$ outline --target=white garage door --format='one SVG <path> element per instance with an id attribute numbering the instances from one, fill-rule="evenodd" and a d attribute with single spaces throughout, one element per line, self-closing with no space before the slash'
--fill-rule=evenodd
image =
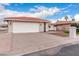
<path id="1" fill-rule="evenodd" d="M 13 33 L 24 33 L 35 32 L 39 32 L 40 30 L 39 29 L 39 25 L 40 27 L 39 23 L 34 23 L 22 22 L 14 22 L 13 25 Z"/>

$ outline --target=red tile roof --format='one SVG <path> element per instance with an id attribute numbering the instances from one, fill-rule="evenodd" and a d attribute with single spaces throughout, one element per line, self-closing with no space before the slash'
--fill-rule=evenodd
<path id="1" fill-rule="evenodd" d="M 56 22 L 57 26 L 59 24 L 70 24 L 72 22 L 68 21 L 58 21 Z"/>
<path id="2" fill-rule="evenodd" d="M 16 21 L 29 22 L 50 22 L 48 20 L 40 19 L 41 18 L 29 17 L 9 17 L 5 18 L 5 21 Z"/>
<path id="3" fill-rule="evenodd" d="M 71 21 L 57 21 L 57 22 L 53 24 L 55 25 L 66 25 L 74 23 L 79 23 L 79 22 Z"/>

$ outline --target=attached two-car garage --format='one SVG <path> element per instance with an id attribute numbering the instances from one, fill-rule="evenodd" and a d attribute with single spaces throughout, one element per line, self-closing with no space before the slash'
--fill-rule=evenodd
<path id="1" fill-rule="evenodd" d="M 43 26 L 39 24 L 41 23 L 30 23 L 26 22 L 28 23 L 24 22 L 14 22 L 13 25 L 13 32 L 16 33 L 23 33 L 28 32 L 26 33 L 33 32 L 43 32 L 43 30 L 41 29 L 45 28 L 40 26 Z"/>
<path id="2" fill-rule="evenodd" d="M 37 32 L 43 32 L 48 31 L 48 25 L 49 21 L 41 19 L 30 17 L 8 17 L 10 18 L 6 18 L 6 20 L 8 23 L 8 32 L 17 33 L 24 33 Z"/>

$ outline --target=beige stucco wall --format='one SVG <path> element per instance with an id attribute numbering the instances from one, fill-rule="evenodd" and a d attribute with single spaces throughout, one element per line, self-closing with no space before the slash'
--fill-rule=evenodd
<path id="1" fill-rule="evenodd" d="M 13 25 L 12 21 L 9 21 L 8 24 L 8 31 L 9 33 L 13 32 Z"/>
<path id="2" fill-rule="evenodd" d="M 24 33 L 37 32 L 44 32 L 44 23 L 39 23 L 27 22 L 10 22 L 9 20 L 8 25 L 8 32 L 12 33 L 10 32 L 15 33 Z M 49 31 L 49 27 L 47 26 L 50 24 L 46 23 L 46 31 Z"/>
<path id="3" fill-rule="evenodd" d="M 56 25 L 56 30 L 59 30 L 62 31 L 60 30 L 65 31 L 63 30 L 69 31 L 69 29 L 70 25 L 58 25 L 57 27 Z"/>
<path id="4" fill-rule="evenodd" d="M 49 31 L 49 23 L 46 23 L 46 31 Z"/>
<path id="5" fill-rule="evenodd" d="M 39 26 L 39 32 L 44 32 L 44 23 L 39 23 L 40 28 Z"/>

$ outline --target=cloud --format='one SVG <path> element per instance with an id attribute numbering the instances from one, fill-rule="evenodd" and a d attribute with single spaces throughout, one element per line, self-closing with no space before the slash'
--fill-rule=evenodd
<path id="1" fill-rule="evenodd" d="M 0 5 L 7 6 L 11 5 L 9 4 L 11 3 L 0 3 Z"/>
<path id="2" fill-rule="evenodd" d="M 4 16 L 4 14 L 3 14 L 5 9 L 4 6 L 0 5 L 0 20 L 3 20 Z"/>
<path id="3" fill-rule="evenodd" d="M 1 2 L 0 7 L 0 20 L 4 18 L 5 17 L 11 17 L 16 16 L 14 17 L 19 16 L 31 16 L 31 13 L 25 12 L 20 12 L 7 9 L 6 10 L 4 5 L 10 5 L 8 4 L 2 4 Z"/>
<path id="4" fill-rule="evenodd" d="M 35 6 L 34 8 L 28 9 L 31 11 L 27 12 L 21 12 L 10 10 L 5 9 L 3 15 L 4 13 L 5 17 L 9 17 L 13 16 L 11 17 L 16 16 L 26 16 L 39 17 L 44 18 L 45 17 L 52 16 L 56 13 L 60 11 L 60 9 L 56 7 L 49 8 L 42 6 L 38 6 L 40 7 Z M 35 13 L 30 12 L 33 11 Z"/>
<path id="5" fill-rule="evenodd" d="M 5 10 L 4 15 L 6 17 L 12 17 L 23 16 L 30 16 L 30 13 L 26 12 L 25 14 L 25 12 L 21 12 L 9 10 Z"/>
<path id="6" fill-rule="evenodd" d="M 66 10 L 62 12 L 64 12 L 65 13 L 70 11 Z"/>
<path id="7" fill-rule="evenodd" d="M 57 22 L 57 19 L 48 19 L 52 22 L 50 23 L 53 23 Z"/>
<path id="8" fill-rule="evenodd" d="M 0 6 L 0 13 L 2 13 L 4 11 L 5 7 L 1 5 Z"/>
<path id="9" fill-rule="evenodd" d="M 66 21 L 64 16 L 60 18 L 56 19 L 48 19 L 52 22 L 50 23 L 54 23 L 57 22 L 59 20 L 60 21 Z M 69 21 L 71 21 L 72 20 L 71 15 L 67 15 L 69 19 L 67 21 Z"/>
<path id="10" fill-rule="evenodd" d="M 52 15 L 52 16 L 56 13 L 60 11 L 60 9 L 56 7 L 49 8 L 42 6 L 35 6 L 35 8 L 32 8 L 29 10 L 34 12 L 34 14 L 33 15 L 37 17 L 47 17 Z"/>
<path id="11" fill-rule="evenodd" d="M 76 14 L 74 17 L 76 21 L 79 21 L 79 14 Z"/>
<path id="12" fill-rule="evenodd" d="M 74 21 L 79 21 L 79 14 L 77 14 L 72 17 L 76 20 Z M 67 15 L 69 19 L 67 20 L 69 21 L 73 20 L 72 19 L 71 15 Z M 62 21 L 65 21 L 64 17 L 60 18 L 56 20 Z"/>
<path id="13" fill-rule="evenodd" d="M 69 12 L 69 8 L 73 6 L 72 4 L 69 4 L 67 7 L 61 8 L 61 10 L 59 14 L 60 15 L 64 13 L 65 13 Z"/>
<path id="14" fill-rule="evenodd" d="M 0 17 L 11 17 L 24 16 L 28 16 L 41 18 L 45 18 L 49 16 L 53 16 L 57 13 L 61 14 L 59 13 L 64 12 L 68 12 L 67 8 L 71 7 L 73 5 L 68 5 L 68 6 L 62 9 L 56 7 L 52 7 L 48 8 L 50 7 L 40 6 L 34 6 L 34 8 L 30 8 L 29 11 L 30 12 L 20 12 L 12 10 L 6 9 L 5 8 L 3 5 L 0 5 Z M 65 21 L 64 17 L 59 18 L 61 19 L 56 19 L 58 20 Z M 78 18 L 79 16 L 79 14 L 78 14 L 73 17 Z M 70 15 L 66 15 L 70 18 L 68 19 L 71 20 L 71 16 Z M 10 5 L 8 4 L 3 4 L 6 5 Z"/>
<path id="15" fill-rule="evenodd" d="M 68 21 L 71 21 L 72 20 L 71 15 L 67 15 L 68 19 Z M 62 21 L 66 21 L 65 18 L 65 16 L 63 17 L 57 20 Z"/>
<path id="16" fill-rule="evenodd" d="M 70 4 L 66 7 L 61 9 L 64 10 L 68 9 L 74 5 Z"/>

